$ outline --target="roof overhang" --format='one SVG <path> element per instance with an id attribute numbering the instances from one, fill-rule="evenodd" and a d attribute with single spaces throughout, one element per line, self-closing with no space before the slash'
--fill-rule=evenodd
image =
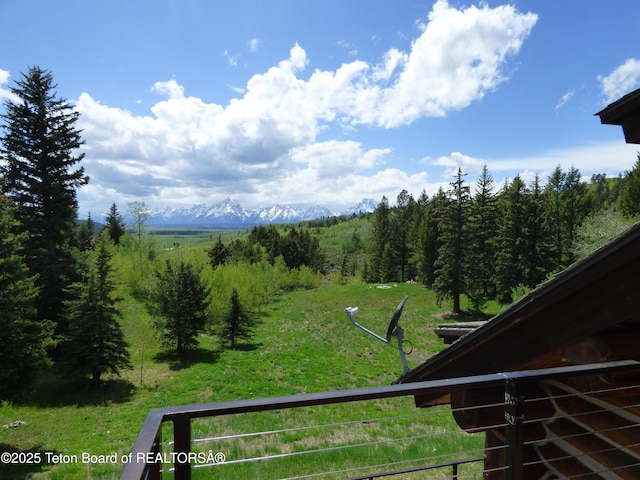
<path id="1" fill-rule="evenodd" d="M 622 126 L 623 132 L 627 143 L 640 144 L 640 88 L 624 96 L 596 114 L 601 120 L 602 124 L 618 125 Z"/>

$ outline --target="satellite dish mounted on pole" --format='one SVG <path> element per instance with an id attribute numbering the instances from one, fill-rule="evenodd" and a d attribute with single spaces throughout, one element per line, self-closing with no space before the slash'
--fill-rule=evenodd
<path id="1" fill-rule="evenodd" d="M 389 324 L 386 334 L 386 338 L 379 335 L 362 326 L 355 321 L 354 316 L 358 311 L 358 307 L 347 307 L 345 312 L 354 326 L 364 331 L 378 340 L 387 344 L 391 344 L 392 337 L 397 339 L 397 345 L 403 366 L 403 374 L 409 371 L 405 356 L 410 354 L 413 348 L 410 341 L 404 339 L 404 331 L 399 324 L 399 321 L 404 305 L 409 296 L 405 296 L 396 309 Z M 406 341 L 411 347 L 408 352 L 404 351 L 403 345 Z"/>

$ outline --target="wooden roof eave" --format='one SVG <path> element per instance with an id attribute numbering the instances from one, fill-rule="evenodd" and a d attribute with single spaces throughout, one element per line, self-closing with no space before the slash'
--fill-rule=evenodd
<path id="1" fill-rule="evenodd" d="M 640 277 L 637 273 L 640 269 L 640 225 L 636 225 L 597 251 L 563 271 L 465 337 L 400 377 L 396 383 L 405 383 L 515 370 L 547 352 L 603 329 L 613 326 L 632 317 L 640 311 Z M 436 399 L 415 399 L 420 406 Z"/>
<path id="2" fill-rule="evenodd" d="M 594 115 L 599 116 L 602 124 L 618 125 L 622 126 L 626 142 L 636 144 L 640 143 L 640 88 L 626 95 L 609 105 L 604 109 Z"/>

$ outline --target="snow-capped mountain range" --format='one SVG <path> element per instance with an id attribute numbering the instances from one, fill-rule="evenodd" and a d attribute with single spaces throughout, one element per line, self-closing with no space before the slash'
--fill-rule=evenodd
<path id="1" fill-rule="evenodd" d="M 150 226 L 188 226 L 211 227 L 248 227 L 276 223 L 293 223 L 301 221 L 344 215 L 373 212 L 379 203 L 371 199 L 364 199 L 352 207 L 342 212 L 337 213 L 318 205 L 310 207 L 297 207 L 282 205 L 276 205 L 256 210 L 245 209 L 236 201 L 228 197 L 222 201 L 208 205 L 204 204 L 198 204 L 191 207 L 175 208 L 168 207 L 151 210 L 150 215 L 146 223 Z"/>

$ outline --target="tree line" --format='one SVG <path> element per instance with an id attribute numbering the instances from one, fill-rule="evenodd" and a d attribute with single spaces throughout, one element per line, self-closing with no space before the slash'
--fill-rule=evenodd
<path id="1" fill-rule="evenodd" d="M 244 262 L 254 264 L 266 259 L 272 266 L 278 257 L 281 257 L 288 269 L 298 269 L 304 266 L 309 268 L 314 272 L 324 273 L 325 263 L 325 256 L 318 239 L 312 236 L 307 229 L 292 227 L 287 227 L 287 233 L 282 236 L 274 225 L 268 226 L 257 226 L 252 228 L 246 239 L 235 239 L 225 244 L 219 236 L 216 242 L 208 252 L 211 265 L 215 268 L 221 265 Z"/>
<path id="2" fill-rule="evenodd" d="M 452 299 L 454 313 L 461 313 L 460 295 L 466 295 L 475 309 L 481 309 L 488 300 L 496 300 L 503 304 L 512 303 L 516 290 L 534 288 L 554 273 L 565 268 L 577 259 L 575 246 L 579 230 L 585 220 L 605 211 L 630 217 L 640 214 L 640 154 L 634 168 L 618 178 L 609 179 L 603 174 L 592 175 L 589 183 L 582 180 L 579 170 L 573 166 L 565 171 L 558 165 L 543 186 L 538 175 L 528 186 L 519 175 L 497 188 L 486 164 L 473 188 L 465 180 L 465 174 L 459 169 L 448 190 L 441 189 L 430 198 L 424 191 L 416 200 L 405 189 L 398 195 L 395 207 L 391 208 L 384 196 L 372 216 L 372 240 L 366 278 L 370 282 L 404 281 L 416 279 L 438 293 L 440 299 Z"/>

